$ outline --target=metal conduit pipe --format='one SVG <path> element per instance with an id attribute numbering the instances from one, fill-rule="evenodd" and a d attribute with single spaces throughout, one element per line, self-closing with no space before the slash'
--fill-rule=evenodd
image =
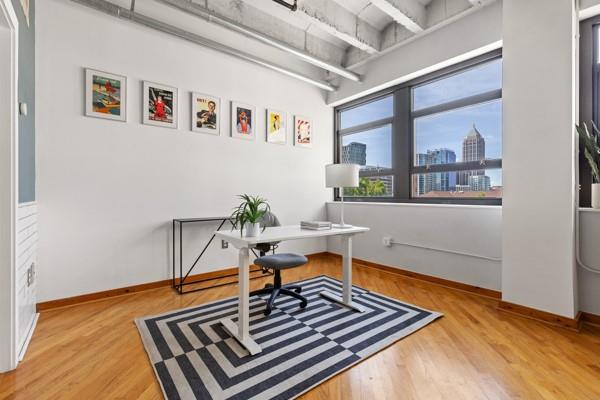
<path id="1" fill-rule="evenodd" d="M 248 54 L 187 31 L 140 14 L 119 6 L 110 3 L 104 0 L 70 0 L 76 3 L 84 5 L 115 17 L 131 21 L 162 32 L 170 34 L 194 43 L 237 58 L 251 62 L 313 85 L 325 90 L 331 91 L 335 91 L 335 87 L 326 82 L 314 79 L 257 57 Z"/>
<path id="2" fill-rule="evenodd" d="M 458 255 L 472 257 L 492 261 L 499 262 L 503 259 L 499 257 L 493 257 L 472 253 L 457 251 L 446 249 L 438 248 L 416 244 L 401 242 L 390 240 L 390 245 L 399 245 L 429 250 L 440 252 L 448 253 Z"/>

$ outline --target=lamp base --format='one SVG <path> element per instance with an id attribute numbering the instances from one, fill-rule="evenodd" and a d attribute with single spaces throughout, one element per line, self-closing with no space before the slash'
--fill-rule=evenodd
<path id="1" fill-rule="evenodd" d="M 332 224 L 332 228 L 341 229 L 349 229 L 353 227 L 352 225 L 346 224 Z"/>

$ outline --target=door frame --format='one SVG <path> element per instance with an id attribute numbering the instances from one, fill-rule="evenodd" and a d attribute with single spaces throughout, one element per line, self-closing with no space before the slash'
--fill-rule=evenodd
<path id="1" fill-rule="evenodd" d="M 16 215 L 18 203 L 18 50 L 18 33 L 19 23 L 14 9 L 11 0 L 0 0 L 0 48 L 4 54 L 0 58 L 0 88 L 9 94 L 9 100 L 4 109 L 0 108 L 0 372 L 15 369 L 18 362 L 17 345 L 16 272 Z M 8 50 L 8 57 L 5 56 L 5 50 Z"/>

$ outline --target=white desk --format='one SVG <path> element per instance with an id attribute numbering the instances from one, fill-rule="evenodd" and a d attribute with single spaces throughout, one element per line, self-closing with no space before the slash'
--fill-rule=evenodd
<path id="1" fill-rule="evenodd" d="M 302 230 L 298 224 L 293 226 L 286 226 L 267 228 L 257 237 L 250 237 L 240 236 L 240 230 L 228 231 L 216 231 L 214 235 L 230 243 L 239 250 L 238 266 L 239 284 L 238 321 L 237 325 L 230 319 L 224 319 L 220 321 L 228 332 L 234 337 L 253 355 L 261 352 L 261 348 L 252 338 L 249 333 L 249 266 L 250 262 L 249 255 L 249 249 L 260 243 L 265 243 L 332 236 L 341 236 L 343 256 L 343 296 L 340 297 L 328 291 L 320 292 L 324 297 L 360 312 L 365 310 L 359 305 L 352 302 L 352 236 L 359 233 L 367 232 L 370 228 L 360 227 L 354 227 L 346 229 L 317 230 Z"/>

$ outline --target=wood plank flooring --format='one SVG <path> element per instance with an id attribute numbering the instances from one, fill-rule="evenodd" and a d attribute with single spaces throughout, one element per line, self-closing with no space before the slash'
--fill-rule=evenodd
<path id="1" fill-rule="evenodd" d="M 444 313 L 444 317 L 326 382 L 304 395 L 301 399 L 366 399 L 370 400 L 389 399 L 600 399 L 600 327 L 587 325 L 578 333 L 501 312 L 496 309 L 498 301 L 354 264 L 354 284 L 401 300 Z M 0 375 L 0 399 L 161 399 L 162 395 L 133 321 L 135 317 L 150 315 L 206 302 L 236 294 L 236 285 L 178 296 L 171 288 L 164 288 L 43 312 L 26 357 L 16 371 Z M 341 279 L 340 261 L 332 257 L 322 256 L 312 260 L 307 267 L 284 271 L 283 277 L 286 282 L 323 274 Z M 252 288 L 263 287 L 266 278 L 251 281 Z"/>

